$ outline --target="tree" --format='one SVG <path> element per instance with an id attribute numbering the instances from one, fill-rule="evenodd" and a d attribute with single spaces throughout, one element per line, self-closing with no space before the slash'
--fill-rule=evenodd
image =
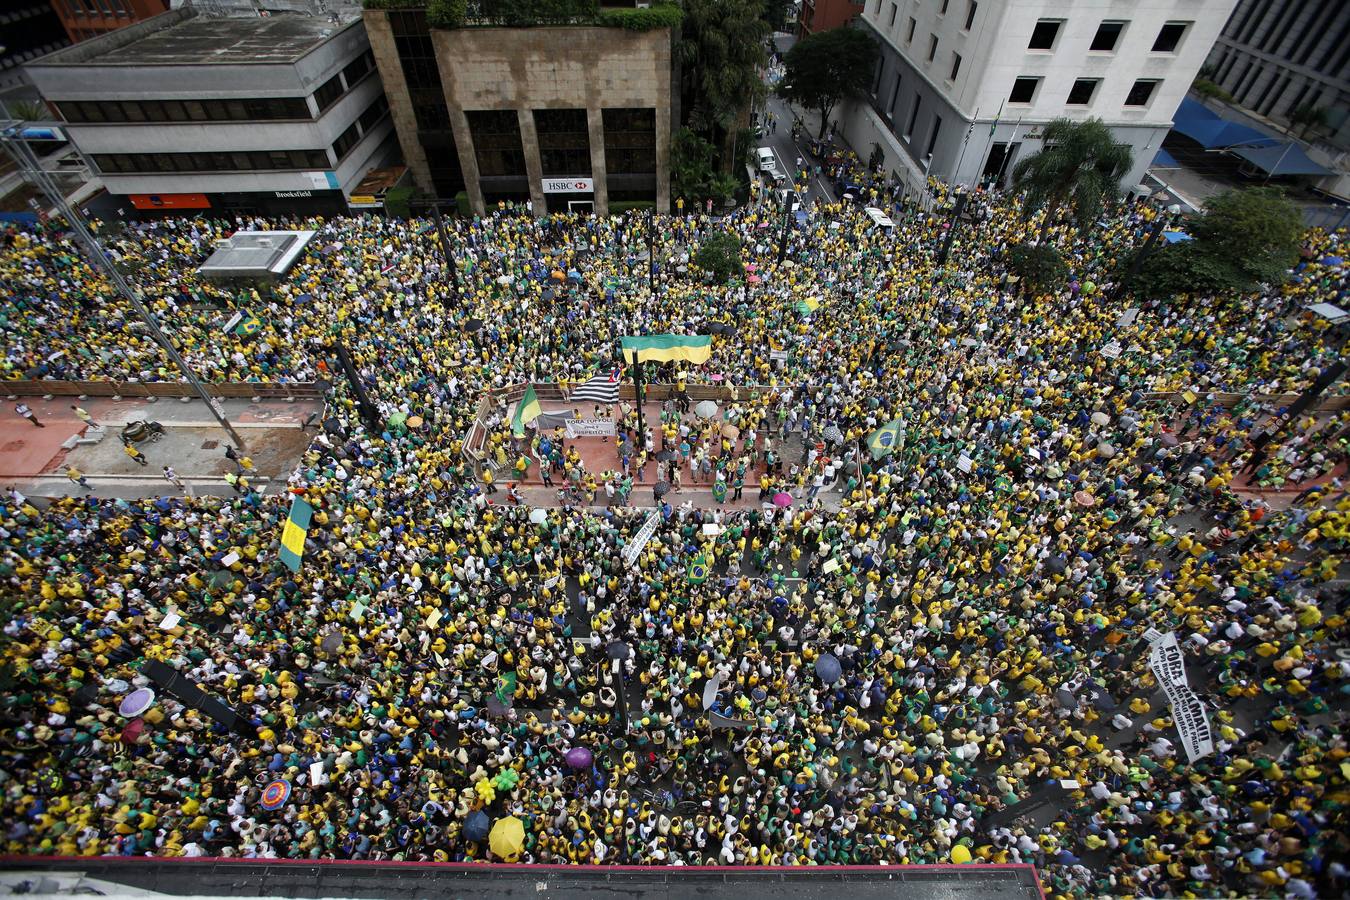
<path id="1" fill-rule="evenodd" d="M 744 268 L 740 253 L 741 249 L 741 241 L 734 233 L 727 231 L 717 231 L 703 240 L 692 258 L 694 265 L 711 274 L 716 283 L 723 284 L 733 277 L 738 277 L 743 274 Z"/>
<path id="2" fill-rule="evenodd" d="M 55 118 L 41 100 L 24 99 L 8 103 L 10 115 L 17 119 L 30 122 L 37 121 L 47 121 Z"/>
<path id="3" fill-rule="evenodd" d="M 1326 107 L 1318 106 L 1310 102 L 1306 102 L 1291 110 L 1290 115 L 1290 123 L 1298 129 L 1299 137 L 1305 137 L 1310 130 L 1319 130 L 1326 127 L 1329 121 L 1329 112 Z"/>
<path id="4" fill-rule="evenodd" d="M 714 166 L 715 149 L 712 144 L 689 129 L 684 127 L 673 135 L 670 158 L 671 172 L 671 187 L 673 196 L 694 203 L 710 199 L 720 201 L 734 193 L 737 184 L 733 177 L 717 172 Z"/>
<path id="5" fill-rule="evenodd" d="M 1057 249 L 1047 244 L 1017 244 L 1008 248 L 1007 255 L 1008 268 L 1020 278 L 1025 296 L 1048 293 L 1058 289 L 1065 281 L 1069 273 L 1069 267 Z"/>
<path id="6" fill-rule="evenodd" d="M 766 62 L 765 40 L 769 29 L 763 18 L 764 0 L 685 0 L 683 38 L 676 49 L 684 66 L 684 81 L 687 86 L 688 126 L 718 148 L 715 165 L 720 172 L 731 173 L 735 164 L 734 144 L 738 130 L 748 124 L 751 110 L 765 90 L 760 73 Z"/>
<path id="7" fill-rule="evenodd" d="M 1093 118 L 1077 123 L 1060 117 L 1048 124 L 1043 131 L 1043 149 L 1017 163 L 1013 170 L 1014 191 L 1021 193 L 1029 211 L 1046 207 L 1040 237 L 1044 241 L 1057 212 L 1065 205 L 1070 205 L 1080 226 L 1095 220 L 1107 200 L 1115 198 L 1119 192 L 1118 182 L 1133 165 L 1133 154 L 1128 146 L 1118 144 L 1109 128 L 1099 119 Z"/>
<path id="8" fill-rule="evenodd" d="M 1279 284 L 1298 259 L 1302 236 L 1302 218 L 1299 208 L 1277 188 L 1263 187 L 1228 191 L 1209 199 L 1202 214 L 1188 218 L 1184 227 L 1193 240 L 1171 244 L 1146 261 L 1135 288 L 1150 296 L 1168 296 L 1185 293 L 1247 292 L 1262 284 Z"/>
<path id="9" fill-rule="evenodd" d="M 877 45 L 861 30 L 845 27 L 812 34 L 789 49 L 784 61 L 784 76 L 778 92 L 788 101 L 820 112 L 821 122 L 818 138 L 823 139 L 831 112 L 840 101 L 863 95 L 872 80 L 878 53 Z"/>

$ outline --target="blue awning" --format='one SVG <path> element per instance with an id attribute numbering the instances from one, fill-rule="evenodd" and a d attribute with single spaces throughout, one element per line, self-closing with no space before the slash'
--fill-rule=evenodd
<path id="1" fill-rule="evenodd" d="M 1180 168 L 1180 165 L 1174 157 L 1166 150 L 1160 148 L 1155 155 L 1149 168 Z"/>
<path id="2" fill-rule="evenodd" d="M 1290 143 L 1283 143 L 1272 146 L 1238 148 L 1231 151 L 1261 170 L 1273 176 L 1282 175 L 1322 175 L 1331 174 L 1330 170 L 1311 160 L 1298 144 Z"/>
<path id="3" fill-rule="evenodd" d="M 1173 117 L 1172 131 L 1183 135 L 1197 142 L 1206 149 L 1221 149 L 1240 145 L 1259 147 L 1277 143 L 1276 139 L 1248 126 L 1226 120 L 1194 99 L 1185 97 Z"/>
<path id="4" fill-rule="evenodd" d="M 1163 232 L 1163 236 L 1166 242 L 1170 244 L 1193 240 L 1192 236 L 1182 231 L 1169 230 Z"/>

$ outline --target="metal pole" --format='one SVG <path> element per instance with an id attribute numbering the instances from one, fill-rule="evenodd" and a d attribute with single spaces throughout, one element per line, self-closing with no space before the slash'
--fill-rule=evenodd
<path id="1" fill-rule="evenodd" d="M 654 275 L 655 267 L 654 244 L 655 224 L 654 220 L 655 214 L 655 204 L 649 212 L 649 218 L 647 239 L 648 247 L 648 275 L 649 291 L 654 297 Z"/>
<path id="2" fill-rule="evenodd" d="M 634 448 L 634 456 L 645 448 L 645 424 L 643 408 L 642 364 L 638 358 L 639 351 L 635 350 L 632 364 L 638 424 L 638 446 Z"/>
<path id="3" fill-rule="evenodd" d="M 1290 141 L 1275 164 L 1272 170 L 1268 171 L 1267 175 L 1263 182 L 1263 185 L 1267 184 L 1272 176 L 1276 173 L 1279 168 L 1280 164 L 1284 161 L 1290 150 L 1294 147 L 1294 143 Z"/>
<path id="4" fill-rule="evenodd" d="M 345 345 L 335 342 L 330 347 L 331 351 L 336 355 L 353 391 L 357 396 L 359 412 L 368 429 L 374 433 L 379 433 L 381 430 L 378 412 L 370 400 L 356 368 Z"/>
<path id="5" fill-rule="evenodd" d="M 31 149 L 17 134 L 17 125 L 11 122 L 3 130 L 3 140 L 7 150 L 30 181 L 44 193 L 60 215 L 64 217 L 91 260 L 104 269 L 114 287 L 139 315 L 155 339 L 169 356 L 216 420 L 227 433 L 238 451 L 244 449 L 245 444 L 223 413 L 223 409 L 202 384 L 134 290 L 108 257 L 88 227 L 83 215 L 70 205 L 61 191 L 41 168 Z"/>
<path id="6" fill-rule="evenodd" d="M 1158 219 L 1154 223 L 1144 244 L 1132 260 L 1125 274 L 1113 289 L 1113 299 L 1118 298 L 1125 289 L 1126 284 L 1136 275 L 1143 263 L 1151 254 L 1166 225 L 1164 220 Z"/>
<path id="7" fill-rule="evenodd" d="M 938 268 L 944 267 L 956 232 L 957 224 L 969 200 L 969 195 L 963 191 L 958 194 L 954 207 L 951 220 L 948 227 L 948 231 L 940 251 L 938 261 Z"/>
<path id="8" fill-rule="evenodd" d="M 792 203 L 790 197 L 789 192 L 785 192 L 783 201 L 784 209 L 784 217 L 777 260 L 780 264 L 786 260 L 790 221 L 792 212 Z"/>
<path id="9" fill-rule="evenodd" d="M 451 275 L 456 302 L 460 300 L 461 292 L 457 267 L 451 253 L 451 246 L 449 242 L 440 208 L 440 204 L 438 200 L 431 203 L 438 234 L 443 260 Z"/>

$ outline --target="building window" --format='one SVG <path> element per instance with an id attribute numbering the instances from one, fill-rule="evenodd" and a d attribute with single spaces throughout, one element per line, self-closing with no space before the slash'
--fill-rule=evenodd
<path id="1" fill-rule="evenodd" d="M 347 65 L 342 71 L 343 78 L 349 90 L 361 80 L 375 67 L 373 53 L 369 50 Z"/>
<path id="2" fill-rule="evenodd" d="M 890 8 L 888 27 L 894 27 L 898 10 L 897 4 L 891 3 Z"/>
<path id="3" fill-rule="evenodd" d="M 914 96 L 914 102 L 904 135 L 906 142 L 911 140 L 921 107 L 921 95 L 916 92 Z"/>
<path id="4" fill-rule="evenodd" d="M 367 108 L 357 120 L 361 128 L 363 134 L 369 133 L 372 127 L 388 113 L 388 102 L 382 93 Z"/>
<path id="5" fill-rule="evenodd" d="M 939 42 L 938 36 L 934 34 L 930 36 L 930 42 L 927 57 L 927 62 L 932 62 L 936 55 Z"/>
<path id="6" fill-rule="evenodd" d="M 539 109 L 532 111 L 539 149 L 542 175 L 546 177 L 580 175 L 584 177 L 592 172 L 587 114 L 585 109 Z"/>
<path id="7" fill-rule="evenodd" d="M 912 43 L 915 34 L 916 26 L 916 19 L 912 17 L 908 19 L 906 43 Z"/>
<path id="8" fill-rule="evenodd" d="M 972 29 L 978 8 L 978 3 L 974 0 L 968 0 L 967 12 L 964 26 L 964 30 L 968 31 Z"/>
<path id="9" fill-rule="evenodd" d="M 885 62 L 884 56 L 878 55 L 875 67 L 874 78 L 870 92 L 873 97 L 877 97 L 884 72 Z"/>
<path id="10" fill-rule="evenodd" d="M 656 112 L 654 108 L 611 108 L 602 110 L 602 121 L 604 132 L 604 144 L 607 175 L 628 174 L 654 174 L 656 170 Z"/>
<path id="11" fill-rule="evenodd" d="M 1034 29 L 1027 48 L 1033 50 L 1053 50 L 1062 22 L 1061 20 L 1042 19 L 1038 21 Z"/>
<path id="12" fill-rule="evenodd" d="M 942 124 L 942 117 L 935 114 L 933 127 L 929 137 L 924 155 L 927 158 L 932 157 Z"/>
<path id="13" fill-rule="evenodd" d="M 344 92 L 340 74 L 335 74 L 320 87 L 314 94 L 317 107 L 321 114 L 337 100 Z"/>
<path id="14" fill-rule="evenodd" d="M 1114 52 L 1121 33 L 1126 23 L 1122 21 L 1102 21 L 1099 26 L 1090 46 L 1090 51 L 1105 52 Z"/>
<path id="15" fill-rule="evenodd" d="M 1097 79 L 1083 78 L 1075 81 L 1069 93 L 1066 104 L 1071 105 L 1087 105 L 1091 103 L 1097 86 L 1101 82 Z"/>
<path id="16" fill-rule="evenodd" d="M 1139 107 L 1147 106 L 1153 96 L 1156 86 L 1161 82 L 1157 80 L 1141 79 L 1134 82 L 1124 101 L 1124 106 Z"/>
<path id="17" fill-rule="evenodd" d="M 94 154 L 92 158 L 101 171 L 117 173 L 150 173 L 262 171 L 328 169 L 330 165 L 327 152 L 321 149 L 309 150 L 245 151 L 230 151 L 179 153 L 130 153 Z"/>
<path id="18" fill-rule="evenodd" d="M 1191 22 L 1167 22 L 1160 29 L 1152 48 L 1152 52 L 1175 52 Z"/>
<path id="19" fill-rule="evenodd" d="M 962 58 L 960 54 L 953 52 L 953 61 L 950 76 L 950 80 L 955 81 L 958 76 L 962 62 Z"/>
<path id="20" fill-rule="evenodd" d="M 1028 104 L 1033 102 L 1040 79 L 1035 77 L 1018 77 L 1015 81 L 1009 96 L 1009 103 L 1020 104 Z"/>
<path id="21" fill-rule="evenodd" d="M 354 122 L 345 129 L 332 146 L 334 158 L 340 163 L 346 156 L 359 142 L 361 137 L 357 123 Z"/>
<path id="22" fill-rule="evenodd" d="M 901 74 L 897 74 L 888 108 L 887 117 L 892 120 L 894 119 L 896 105 L 901 90 L 903 78 Z"/>
<path id="23" fill-rule="evenodd" d="M 268 98 L 241 100 L 152 100 L 109 102 L 66 102 L 58 105 L 66 120 L 72 122 L 211 122 L 304 119 L 311 119 L 309 108 L 303 97 L 289 98 Z"/>
<path id="24" fill-rule="evenodd" d="M 950 0 L 941 0 L 939 15 L 944 16 L 947 14 Z"/>
<path id="25" fill-rule="evenodd" d="M 483 110 L 479 111 L 466 111 L 478 163 L 480 176 L 492 177 L 505 176 L 526 176 L 526 172 L 517 112 L 513 110 Z"/>

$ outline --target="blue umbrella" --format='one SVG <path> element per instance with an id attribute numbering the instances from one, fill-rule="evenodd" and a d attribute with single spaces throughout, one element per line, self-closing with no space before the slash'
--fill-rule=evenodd
<path id="1" fill-rule="evenodd" d="M 815 662 L 815 670 L 825 684 L 832 684 L 838 681 L 842 673 L 840 662 L 832 653 L 822 653 Z"/>
<path id="2" fill-rule="evenodd" d="M 1343 264 L 1343 258 L 1338 256 L 1325 256 L 1320 261 L 1321 264 L 1331 266 Z"/>
<path id="3" fill-rule="evenodd" d="M 463 833 L 466 839 L 477 842 L 486 839 L 490 830 L 491 821 L 485 812 L 478 810 L 469 814 L 464 823 Z"/>

